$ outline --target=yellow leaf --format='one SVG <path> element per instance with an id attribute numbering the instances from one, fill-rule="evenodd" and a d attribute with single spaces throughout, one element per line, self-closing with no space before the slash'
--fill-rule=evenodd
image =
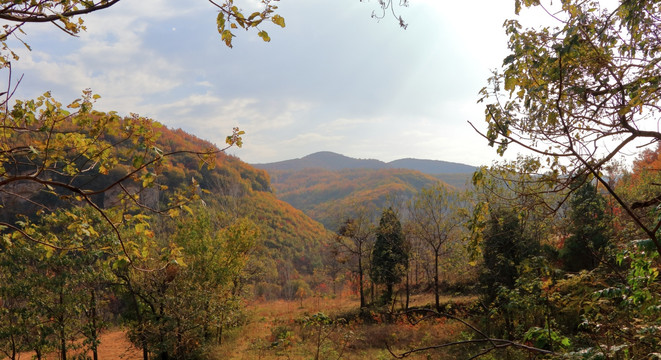
<path id="1" fill-rule="evenodd" d="M 272 22 L 278 25 L 283 28 L 285 27 L 285 20 L 282 16 L 278 15 L 274 15 L 272 18 Z"/>
<path id="2" fill-rule="evenodd" d="M 186 205 L 183 205 L 180 207 L 191 215 L 193 215 L 193 212 L 191 208 Z"/>
<path id="3" fill-rule="evenodd" d="M 266 42 L 270 42 L 271 39 L 270 38 L 267 32 L 262 30 L 262 31 L 259 32 L 258 35 L 259 36 Z"/>
<path id="4" fill-rule="evenodd" d="M 168 211 L 168 215 L 172 218 L 178 217 L 180 213 L 178 209 L 171 209 Z"/>

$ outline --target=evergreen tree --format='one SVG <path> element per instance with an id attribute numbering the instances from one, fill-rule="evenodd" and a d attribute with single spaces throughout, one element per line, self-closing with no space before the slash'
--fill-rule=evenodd
<path id="1" fill-rule="evenodd" d="M 523 223 L 516 211 L 504 208 L 498 208 L 491 212 L 484 234 L 483 256 L 484 268 L 480 277 L 487 303 L 494 302 L 501 288 L 513 289 L 518 276 L 518 265 L 525 259 L 537 253 L 540 245 L 527 232 Z"/>
<path id="2" fill-rule="evenodd" d="M 400 221 L 392 208 L 388 208 L 383 213 L 378 227 L 376 240 L 372 254 L 372 259 L 371 278 L 375 284 L 381 284 L 386 286 L 386 290 L 382 297 L 385 303 L 389 302 L 392 298 L 394 285 L 398 284 L 404 275 L 409 256 L 405 242 L 405 238 L 402 229 Z"/>
<path id="3" fill-rule="evenodd" d="M 569 216 L 570 220 L 569 229 L 571 234 L 565 241 L 564 246 L 560 252 L 560 258 L 563 262 L 564 268 L 569 271 L 577 271 L 595 268 L 599 263 L 601 250 L 608 244 L 607 225 L 605 221 L 606 202 L 603 197 L 591 183 L 587 182 L 574 192 L 571 198 Z"/>

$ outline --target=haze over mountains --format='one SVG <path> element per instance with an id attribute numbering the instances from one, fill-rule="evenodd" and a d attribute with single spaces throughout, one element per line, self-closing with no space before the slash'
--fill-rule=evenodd
<path id="1" fill-rule="evenodd" d="M 406 169 L 419 171 L 423 173 L 434 175 L 439 174 L 472 174 L 477 168 L 477 167 L 464 164 L 444 161 L 407 158 L 395 160 L 390 162 L 385 162 L 373 159 L 356 159 L 332 152 L 327 151 L 323 151 L 308 155 L 302 158 L 270 163 L 256 164 L 252 164 L 254 167 L 266 170 L 292 170 L 296 171 L 308 168 L 319 168 L 329 170 L 358 169 Z"/>
<path id="2" fill-rule="evenodd" d="M 388 205 L 389 199 L 395 197 L 404 200 L 408 199 L 424 187 L 429 187 L 440 182 L 454 189 L 465 188 L 476 167 L 464 164 L 441 161 L 414 159 L 400 159 L 388 163 L 372 159 L 357 159 L 330 152 L 318 152 L 302 158 L 264 164 L 252 164 L 256 168 L 268 171 L 274 192 L 278 198 L 301 210 L 307 215 L 323 224 L 330 230 L 334 230 L 341 218 L 351 215 L 351 211 L 358 206 L 367 206 L 375 210 Z"/>

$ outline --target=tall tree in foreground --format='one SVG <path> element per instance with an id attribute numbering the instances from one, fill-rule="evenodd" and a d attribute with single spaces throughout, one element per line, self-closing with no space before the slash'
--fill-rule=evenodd
<path id="1" fill-rule="evenodd" d="M 405 274 L 406 266 L 408 262 L 408 251 L 405 243 L 405 239 L 400 221 L 392 208 L 388 208 L 382 214 L 376 233 L 376 239 L 372 255 L 372 260 L 371 277 L 374 283 L 385 285 L 386 289 L 383 295 L 383 299 L 384 303 L 388 303 L 392 299 L 394 286 L 399 283 Z"/>
<path id="2" fill-rule="evenodd" d="M 611 161 L 624 151 L 652 145 L 661 140 L 661 133 L 658 128 L 658 119 L 661 102 L 661 69 L 658 65 L 661 52 L 661 40 L 658 35 L 661 31 L 661 8 L 657 0 L 620 1 L 607 8 L 598 1 L 584 1 L 572 0 L 546 5 L 539 1 L 515 0 L 517 15 L 522 7 L 542 7 L 552 18 L 556 25 L 524 29 L 516 19 L 505 22 L 511 54 L 504 59 L 502 72 L 496 72 L 489 80 L 490 86 L 482 89 L 480 101 L 488 101 L 485 112 L 488 128 L 484 135 L 492 146 L 498 146 L 498 153 L 503 154 L 512 143 L 535 153 L 537 162 L 544 165 L 543 177 L 558 188 L 568 189 L 571 183 L 587 174 L 593 175 L 632 219 L 642 234 L 652 240 L 657 252 L 661 252 L 661 240 L 657 232 L 661 219 L 656 216 L 646 218 L 636 211 L 637 208 L 651 208 L 661 203 L 661 193 L 657 191 L 649 197 L 625 200 L 622 193 L 612 188 L 602 174 Z"/>

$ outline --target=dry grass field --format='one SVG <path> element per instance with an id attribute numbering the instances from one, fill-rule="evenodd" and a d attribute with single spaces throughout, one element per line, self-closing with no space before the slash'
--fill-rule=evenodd
<path id="1" fill-rule="evenodd" d="M 101 343 L 98 350 L 99 358 L 103 360 L 108 359 L 141 360 L 142 360 L 142 352 L 131 344 L 126 337 L 125 331 L 121 329 L 110 329 L 101 334 Z M 34 352 L 20 353 L 17 358 L 19 360 L 28 360 L 33 358 L 35 354 Z M 60 358 L 58 353 L 52 353 L 45 356 L 44 359 L 49 360 L 56 360 Z M 74 355 L 80 355 L 72 351 L 71 358 L 74 358 Z M 92 354 L 88 353 L 87 355 L 91 358 Z"/>
<path id="2" fill-rule="evenodd" d="M 386 347 L 386 343 L 390 345 L 394 351 L 400 353 L 415 347 L 426 346 L 455 340 L 466 330 L 465 326 L 455 321 L 444 319 L 436 319 L 413 325 L 403 319 L 392 323 L 386 323 L 380 320 L 380 316 L 374 313 L 374 321 L 364 321 L 359 318 L 353 319 L 341 326 L 323 328 L 303 325 L 301 320 L 308 316 L 321 312 L 333 318 L 339 316 L 354 315 L 358 314 L 359 302 L 355 297 L 333 298 L 310 298 L 303 301 L 303 306 L 297 301 L 287 301 L 257 302 L 249 304 L 250 319 L 247 325 L 232 332 L 214 352 L 216 359 L 313 359 L 319 350 L 319 359 L 393 359 Z M 411 298 L 411 306 L 427 305 L 433 302 L 433 295 L 418 295 Z M 473 297 L 462 296 L 452 298 L 446 297 L 441 300 L 445 303 L 468 303 L 474 301 Z M 420 354 L 409 358 L 427 358 L 427 354 Z M 317 337 L 329 337 L 320 343 Z"/>
<path id="3" fill-rule="evenodd" d="M 245 304 L 249 322 L 243 327 L 226 332 L 223 343 L 212 350 L 211 358 L 216 360 L 225 359 L 251 360 L 256 359 L 314 359 L 316 354 L 321 359 L 393 359 L 386 347 L 387 342 L 395 351 L 400 353 L 414 347 L 425 346 L 456 340 L 466 328 L 458 322 L 445 319 L 436 319 L 413 325 L 403 319 L 390 323 L 383 322 L 378 314 L 374 314 L 372 321 L 365 321 L 357 316 L 359 305 L 357 297 L 347 296 L 340 298 L 324 298 L 316 297 L 305 299 L 302 304 L 298 301 L 257 301 Z M 99 352 L 99 359 L 114 359 L 139 360 L 143 357 L 139 350 L 132 346 L 121 329 L 104 331 Z M 335 327 L 330 325 L 326 326 L 304 325 L 303 319 L 319 312 L 326 314 L 331 318 L 346 316 L 355 316 L 346 323 Z M 411 306 L 427 305 L 433 302 L 433 295 L 414 295 L 411 300 Z M 443 303 L 469 303 L 476 300 L 470 296 L 443 297 Z M 407 357 L 414 359 L 426 359 L 428 354 L 423 353 Z M 436 352 L 434 358 L 447 358 L 451 354 Z M 31 359 L 34 353 L 22 353 L 19 359 Z M 58 359 L 57 354 L 49 354 L 46 359 Z"/>

